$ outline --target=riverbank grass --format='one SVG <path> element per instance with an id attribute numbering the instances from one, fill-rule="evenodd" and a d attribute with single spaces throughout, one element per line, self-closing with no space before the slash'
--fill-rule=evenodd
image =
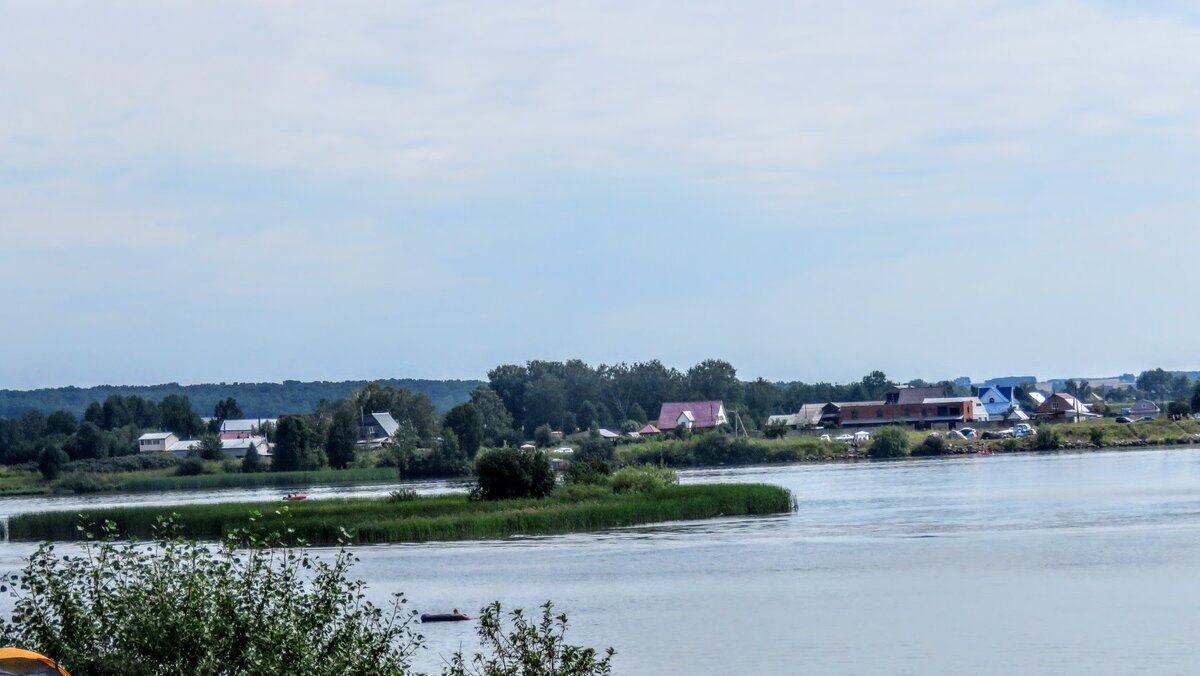
<path id="1" fill-rule="evenodd" d="M 429 496 L 396 501 L 384 499 L 342 499 L 292 503 L 235 503 L 105 509 L 75 512 L 47 512 L 14 516 L 9 522 L 9 537 L 13 540 L 75 540 L 85 537 L 88 529 L 79 525 L 112 522 L 120 537 L 151 538 L 161 517 L 172 515 L 183 537 L 217 541 L 238 528 L 283 533 L 288 539 L 322 545 L 345 541 L 353 544 L 466 540 L 593 531 L 659 522 L 780 513 L 791 511 L 794 500 L 788 490 L 775 486 L 755 484 L 669 486 L 655 492 L 615 494 L 607 490 L 569 490 L 545 499 L 474 501 L 463 495 Z"/>

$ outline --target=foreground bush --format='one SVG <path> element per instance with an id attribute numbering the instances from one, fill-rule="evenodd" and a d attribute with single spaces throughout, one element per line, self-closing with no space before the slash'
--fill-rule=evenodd
<path id="1" fill-rule="evenodd" d="M 456 654 L 445 672 L 447 676 L 605 676 L 611 673 L 611 660 L 616 651 L 609 647 L 602 658 L 594 649 L 565 645 L 561 640 L 568 627 L 566 614 L 553 615 L 551 602 L 543 603 L 541 620 L 537 622 L 526 617 L 520 609 L 510 612 L 513 629 L 506 633 L 503 625 L 501 606 L 497 601 L 481 611 L 479 634 L 482 644 L 490 649 L 496 657 L 489 657 L 479 652 L 469 661 L 460 653 Z"/>
<path id="2" fill-rule="evenodd" d="M 330 560 L 319 559 L 303 548 L 281 548 L 278 533 L 262 537 L 243 532 L 219 545 L 204 545 L 175 538 L 173 523 L 163 519 L 154 545 L 88 540 L 82 556 L 59 556 L 48 543 L 38 548 L 18 578 L 20 586 L 10 620 L 0 630 L 0 640 L 47 654 L 77 675 L 224 674 L 267 676 L 290 674 L 410 674 L 410 658 L 423 642 L 411 627 L 416 613 L 404 610 L 405 599 L 397 594 L 386 609 L 366 601 L 365 583 L 349 576 L 354 560 L 343 548 Z M 611 648 L 601 659 L 594 650 L 565 644 L 566 616 L 553 618 L 547 602 L 539 625 L 525 619 L 520 610 L 511 613 L 514 630 L 505 634 L 499 603 L 481 610 L 480 633 L 487 651 L 468 660 L 459 652 L 448 659 L 443 675 L 555 675 L 600 676 L 610 673 Z M 234 548 L 251 542 L 250 549 Z"/>
<path id="3" fill-rule="evenodd" d="M 541 498 L 550 494 L 554 487 L 555 479 L 547 455 L 539 450 L 531 452 L 512 448 L 492 449 L 476 459 L 476 471 L 481 496 L 486 500 L 494 500 L 528 498 Z"/>
<path id="4" fill-rule="evenodd" d="M 303 549 L 269 549 L 267 540 L 253 538 L 250 550 L 235 550 L 233 537 L 223 545 L 204 546 L 174 538 L 174 525 L 163 519 L 154 546 L 88 541 L 81 556 L 59 556 L 51 544 L 40 545 L 20 577 L 21 589 L 2 635 L 5 645 L 20 645 L 56 658 L 76 674 L 264 674 L 403 673 L 419 641 L 409 628 L 413 614 L 404 612 L 401 597 L 387 611 L 365 602 L 364 583 L 347 577 L 353 558 L 343 550 L 330 561 L 318 560 Z"/>

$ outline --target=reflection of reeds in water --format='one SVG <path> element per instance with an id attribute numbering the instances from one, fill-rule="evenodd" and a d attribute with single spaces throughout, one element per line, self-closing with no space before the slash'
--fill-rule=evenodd
<path id="1" fill-rule="evenodd" d="M 413 542 L 494 538 L 520 534 L 529 535 L 592 531 L 647 523 L 788 512 L 793 506 L 792 495 L 784 488 L 756 484 L 670 486 L 651 493 L 614 494 L 602 495 L 595 493 L 539 500 L 471 501 L 464 495 L 432 496 L 397 502 L 380 499 L 315 500 L 287 505 L 286 517 L 281 503 L 237 503 L 102 509 L 82 513 L 54 512 L 19 515 L 9 520 L 10 538 L 18 540 L 71 540 L 83 537 L 78 524 L 113 521 L 122 535 L 148 539 L 160 517 L 174 513 L 184 536 L 205 540 L 218 540 L 231 530 L 250 527 L 291 533 L 290 537 L 314 544 L 334 544 L 348 530 L 350 543 Z M 253 510 L 263 514 L 251 524 L 248 516 Z"/>
<path id="2" fill-rule="evenodd" d="M 311 471 L 246 473 L 226 473 L 191 476 L 172 476 L 131 479 L 120 482 L 119 489 L 130 492 L 235 488 L 243 487 L 306 486 L 317 484 L 336 484 L 378 481 L 396 481 L 399 475 L 395 468 L 356 468 L 341 470 L 330 469 Z"/>

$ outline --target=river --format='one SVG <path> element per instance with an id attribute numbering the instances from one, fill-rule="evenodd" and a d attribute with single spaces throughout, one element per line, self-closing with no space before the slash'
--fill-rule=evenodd
<path id="1" fill-rule="evenodd" d="M 986 456 L 876 463 L 802 465 L 685 472 L 684 481 L 766 482 L 788 487 L 798 498 L 794 514 L 657 525 L 590 534 L 447 544 L 362 546 L 356 571 L 382 600 L 395 591 L 405 592 L 414 608 L 430 612 L 477 608 L 492 600 L 532 610 L 548 598 L 571 617 L 571 642 L 617 648 L 617 674 L 1066 674 L 1195 673 L 1200 662 L 1200 454 L 1192 449 L 1067 454 Z M 418 667 L 437 671 L 442 654 L 475 647 L 472 623 L 425 625 L 429 649 L 418 656 Z M 32 546 L 22 543 L 0 544 L 0 569 L 14 569 Z M 0 514 L 46 508 L 45 498 L 0 499 Z M 180 495 L 186 501 L 254 498 L 247 490 Z M 76 509 L 85 499 L 59 498 L 55 507 Z M 87 506 L 127 501 L 110 496 L 88 499 Z M 430 484 L 422 490 L 449 490 L 452 484 Z"/>

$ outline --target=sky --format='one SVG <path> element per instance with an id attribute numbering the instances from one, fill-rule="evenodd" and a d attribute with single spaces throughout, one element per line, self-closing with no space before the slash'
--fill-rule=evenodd
<path id="1" fill-rule="evenodd" d="M 1102 376 L 1151 368 L 1197 369 L 1196 259 L 1200 246 L 1200 12 L 1184 2 L 917 0 L 913 2 L 354 2 L 0 2 L 0 299 L 0 387 L 382 378 L 483 378 L 495 364 L 569 358 L 601 363 L 657 359 L 681 369 L 708 357 L 726 358 L 745 379 L 850 381 L 878 368 L 894 378 Z"/>

